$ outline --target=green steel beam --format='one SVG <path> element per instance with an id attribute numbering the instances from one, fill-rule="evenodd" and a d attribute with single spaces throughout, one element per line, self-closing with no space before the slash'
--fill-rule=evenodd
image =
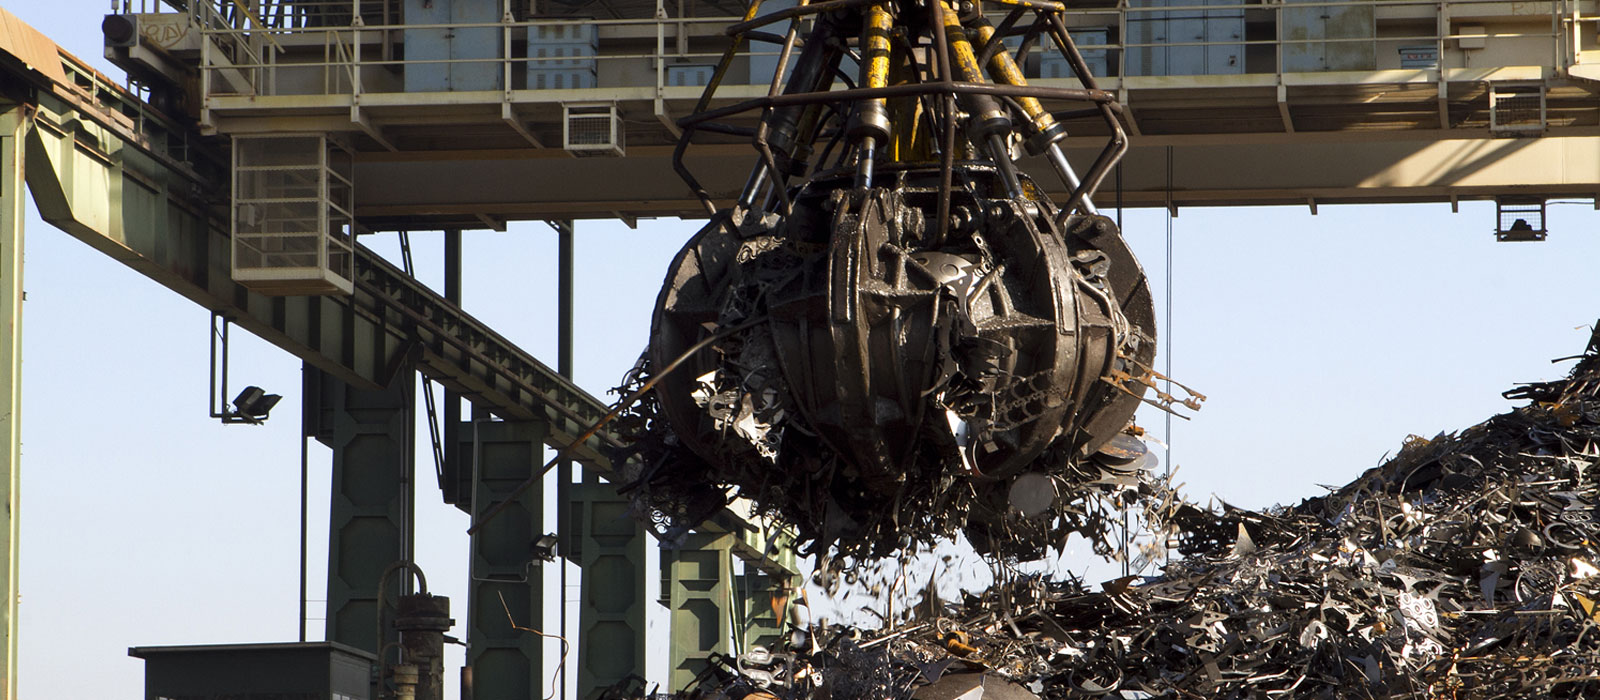
<path id="1" fill-rule="evenodd" d="M 645 675 L 646 637 L 646 534 L 630 513 L 630 503 L 610 485 L 590 476 L 586 483 L 573 486 L 571 537 L 577 544 L 573 553 L 582 570 L 577 658 L 578 670 L 577 698 L 590 700 L 631 674 Z"/>
<path id="2" fill-rule="evenodd" d="M 713 653 L 730 654 L 733 629 L 730 617 L 733 600 L 731 554 L 735 538 L 732 534 L 695 532 L 688 535 L 680 549 L 662 549 L 662 564 L 665 575 L 663 590 L 670 612 L 669 688 L 683 688 L 708 666 L 708 657 Z"/>
<path id="3" fill-rule="evenodd" d="M 44 220 L 331 375 L 368 390 L 388 385 L 409 362 L 448 389 L 510 421 L 536 420 L 550 425 L 545 439 L 552 446 L 567 446 L 607 412 L 605 405 L 453 304 L 363 247 L 358 247 L 356 292 L 351 296 L 266 297 L 236 284 L 231 278 L 226 220 L 204 200 L 218 182 L 158 154 L 156 146 L 98 121 L 82 107 L 41 92 L 37 124 L 27 137 L 28 183 Z M 577 462 L 606 475 L 612 471 L 604 450 L 616 442 L 615 434 L 605 430 L 570 452 Z M 708 527 L 733 532 L 753 531 L 747 519 L 725 510 Z M 741 554 L 757 555 L 754 548 L 741 548 Z"/>
<path id="4" fill-rule="evenodd" d="M 726 532 L 735 535 L 731 550 L 744 561 L 775 577 L 787 578 L 799 575 L 793 529 L 778 526 L 770 520 L 755 513 L 751 502 L 745 499 L 738 499 L 708 521 L 707 525 L 697 529 L 712 532 Z"/>
<path id="5" fill-rule="evenodd" d="M 414 560 L 414 442 L 415 408 L 414 381 L 409 372 L 396 379 L 389 388 L 374 391 L 359 388 L 308 366 L 305 370 L 305 433 L 333 449 L 329 532 L 326 639 L 378 654 L 382 645 L 399 639 L 394 634 L 380 641 L 376 636 L 379 605 L 392 605 L 411 583 L 409 575 L 389 578 L 384 602 L 379 600 L 380 578 L 395 563 Z"/>
<path id="6" fill-rule="evenodd" d="M 4 636 L 4 659 L 0 674 L 0 690 L 7 699 L 17 698 L 17 633 L 20 455 L 20 372 L 22 324 L 24 205 L 22 190 L 25 179 L 23 150 L 29 123 L 22 107 L 14 105 L 0 116 L 0 326 L 5 332 L 0 338 L 0 500 L 3 506 L 4 559 L 0 566 L 4 579 L 0 592 L 4 599 L 0 606 L 0 635 Z"/>
<path id="7" fill-rule="evenodd" d="M 534 554 L 534 541 L 545 533 L 542 520 L 543 488 L 535 485 L 518 496 L 515 504 L 471 536 L 467 633 L 468 692 L 463 691 L 463 700 L 497 700 L 547 697 L 549 680 L 541 674 L 544 622 L 542 602 L 543 564 Z M 473 519 L 505 500 L 530 473 L 542 466 L 546 428 L 542 423 L 480 420 L 461 424 L 462 449 L 474 470 L 471 506 Z"/>
<path id="8" fill-rule="evenodd" d="M 29 179 L 43 219 L 239 325 L 349 383 L 372 390 L 386 385 L 412 361 L 425 375 L 507 419 L 549 422 L 551 444 L 568 444 L 607 412 L 604 405 L 473 317 L 367 249 L 358 247 L 356 292 L 351 296 L 269 297 L 248 290 L 231 279 L 227 222 L 204 198 L 219 195 L 217 179 L 194 176 L 152 156 L 122 134 L 87 119 L 81 108 L 41 95 L 38 128 L 28 137 Z M 611 468 L 601 451 L 616 438 L 604 432 L 574 450 L 574 457 L 606 472 Z"/>

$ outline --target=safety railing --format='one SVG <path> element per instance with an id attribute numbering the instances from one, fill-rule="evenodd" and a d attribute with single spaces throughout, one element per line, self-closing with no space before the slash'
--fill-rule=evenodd
<path id="1" fill-rule="evenodd" d="M 1083 52 L 1104 51 L 1118 59 L 1111 75 L 1118 78 L 1171 75 L 1311 73 L 1340 70 L 1430 69 L 1522 65 L 1564 69 L 1576 62 L 1580 50 L 1596 48 L 1593 37 L 1585 43 L 1581 25 L 1594 22 L 1595 4 L 1571 0 L 1539 0 L 1513 3 L 1500 0 L 1325 0 L 1290 2 L 1132 6 L 1072 11 L 1076 25 L 1092 27 L 1104 17 L 1103 29 L 1117 40 L 1103 44 L 1078 42 Z M 1127 59 L 1138 52 L 1188 51 L 1187 61 L 1170 61 L 1164 70 L 1128 70 L 1139 65 Z M 1214 63 L 1193 58 L 1199 51 L 1237 50 L 1239 62 L 1218 70 Z M 1237 36 L 1222 40 L 1172 40 L 1169 36 L 1183 31 L 1209 33 L 1236 28 Z M 1340 54 L 1337 65 L 1313 66 L 1293 60 L 1321 50 Z M 1493 56 L 1486 61 L 1472 62 L 1462 52 L 1488 50 L 1493 42 Z M 1169 37 L 1157 40 L 1140 35 L 1160 33 L 1149 27 L 1163 24 Z M 1432 31 L 1415 31 L 1418 21 L 1432 21 Z M 1580 15 L 1580 3 L 1588 5 L 1591 17 Z M 1246 39 L 1250 35 L 1268 34 L 1271 38 Z"/>
<path id="2" fill-rule="evenodd" d="M 262 4 L 262 13 L 234 9 L 234 0 L 185 4 L 216 47 L 202 63 L 207 94 L 246 93 L 260 95 L 465 91 L 509 92 L 523 89 L 654 88 L 658 96 L 671 87 L 701 87 L 726 44 L 721 30 L 742 17 L 675 17 L 658 1 L 655 16 L 619 19 L 516 19 L 509 1 L 502 0 L 498 16 L 475 22 L 427 23 L 404 20 L 392 0 L 273 1 Z M 1568 67 L 1594 45 L 1595 0 L 1541 0 L 1511 3 L 1500 0 L 1316 0 L 1312 1 L 1075 9 L 1068 13 L 1077 45 L 1102 78 L 1223 74 L 1257 75 L 1400 69 L 1432 71 L 1435 80 L 1448 68 L 1515 66 Z M 755 42 L 728 77 L 731 81 L 764 86 L 778 63 L 776 47 Z M 1031 79 L 1061 77 L 1065 59 L 1037 42 L 1022 42 L 1029 47 L 1021 60 Z M 217 79 L 222 75 L 244 76 L 249 88 L 241 89 L 237 79 Z"/>
<path id="3" fill-rule="evenodd" d="M 242 20 L 252 16 L 263 27 L 280 28 L 297 28 L 331 26 L 348 26 L 354 16 L 364 16 L 385 24 L 398 22 L 402 12 L 403 0 L 253 0 L 243 3 L 232 0 L 111 0 L 111 12 L 121 14 L 171 12 L 196 14 L 213 11 L 231 19 L 235 14 Z"/>
<path id="4" fill-rule="evenodd" d="M 393 92 L 486 91 L 612 87 L 701 87 L 723 50 L 722 28 L 739 18 L 699 18 L 600 20 L 546 20 L 276 28 L 253 32 L 235 28 L 205 30 L 220 44 L 249 33 L 262 34 L 288 50 L 261 52 L 260 62 L 249 65 L 255 94 L 359 94 Z M 745 53 L 746 71 L 752 84 L 764 83 L 776 67 L 778 52 L 758 49 Z M 204 80 L 209 94 L 241 93 L 232 84 L 214 77 Z M 203 63 L 202 72 L 213 74 L 245 68 L 232 61 Z M 599 38 L 561 40 L 560 35 L 617 36 L 606 43 L 621 46 L 621 50 L 601 50 Z M 402 59 L 397 46 L 409 46 Z"/>
<path id="5" fill-rule="evenodd" d="M 272 61 L 272 56 L 284 49 L 267 30 L 268 26 L 258 11 L 265 5 L 260 2 L 236 2 L 232 0 L 111 0 L 112 13 L 133 14 L 157 13 L 171 11 L 186 15 L 188 26 L 199 28 L 210 41 L 202 42 L 202 78 L 205 91 L 210 94 L 210 81 L 219 78 L 232 86 L 235 91 L 254 93 L 259 90 L 262 80 L 261 67 Z M 289 2 L 293 0 L 268 0 L 268 2 Z"/>

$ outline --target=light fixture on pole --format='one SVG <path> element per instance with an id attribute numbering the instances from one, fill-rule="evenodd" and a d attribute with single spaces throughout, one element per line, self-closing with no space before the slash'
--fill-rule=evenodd
<path id="1" fill-rule="evenodd" d="M 267 419 L 272 408 L 283 398 L 276 394 L 268 394 L 260 388 L 252 385 L 245 388 L 233 401 L 231 415 L 241 422 L 260 423 Z"/>
<path id="2" fill-rule="evenodd" d="M 271 410 L 282 399 L 280 395 L 267 393 L 258 386 L 248 386 L 235 397 L 231 403 L 217 404 L 225 399 L 229 392 L 228 386 L 229 322 L 226 317 L 214 312 L 211 321 L 211 346 L 209 415 L 225 424 L 262 424 L 268 417 Z"/>

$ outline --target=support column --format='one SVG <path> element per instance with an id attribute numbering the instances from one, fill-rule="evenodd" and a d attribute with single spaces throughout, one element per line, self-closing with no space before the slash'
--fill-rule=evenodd
<path id="1" fill-rule="evenodd" d="M 570 220 L 549 222 L 557 234 L 557 372 L 570 381 L 574 376 L 575 245 L 575 224 Z M 570 634 L 568 596 L 571 565 L 579 565 L 581 587 L 582 564 L 577 555 L 583 515 L 575 519 L 573 497 L 574 465 L 571 460 L 561 460 L 557 465 L 556 496 L 558 532 L 563 557 L 559 561 L 559 633 L 565 637 Z M 577 660 L 581 669 L 588 648 L 585 636 L 580 633 L 577 643 Z M 567 665 L 563 664 L 560 674 L 559 700 L 567 700 Z M 587 698 L 586 675 L 580 669 L 576 686 L 579 698 Z"/>
<path id="2" fill-rule="evenodd" d="M 742 630 L 743 648 L 747 650 L 755 646 L 762 646 L 769 650 L 779 650 L 784 640 L 784 620 L 780 613 L 785 612 L 788 597 L 791 593 L 791 586 L 789 577 L 775 578 L 746 565 L 748 573 L 737 576 L 738 597 L 742 615 Z"/>
<path id="3" fill-rule="evenodd" d="M 465 440 L 461 436 L 462 415 L 460 394 L 445 389 L 442 404 L 442 431 L 444 463 L 440 486 L 444 502 L 471 514 L 471 465 L 462 455 L 461 446 Z M 443 231 L 444 247 L 443 256 L 444 260 L 443 281 L 445 299 L 460 308 L 462 303 L 462 231 L 457 228 Z"/>
<path id="4" fill-rule="evenodd" d="M 333 461 L 330 518 L 326 639 L 378 654 L 377 626 L 379 578 L 392 564 L 413 559 L 414 456 L 413 452 L 415 416 L 414 374 L 402 371 L 388 390 L 363 391 L 309 366 L 305 367 L 307 409 L 304 415 L 306 433 L 333 449 Z M 385 589 L 390 605 L 412 585 L 396 576 Z M 382 644 L 399 639 L 392 635 Z"/>
<path id="5" fill-rule="evenodd" d="M 646 649 L 645 532 L 629 513 L 630 501 L 618 494 L 612 485 L 590 474 L 585 483 L 574 487 L 572 539 L 577 543 L 573 556 L 583 571 L 578 641 L 578 674 L 577 697 L 581 700 L 596 698 L 600 692 L 632 674 L 644 675 Z"/>
<path id="6" fill-rule="evenodd" d="M 542 521 L 543 488 L 536 485 L 517 497 L 515 504 L 484 523 L 471 540 L 470 578 L 466 661 L 468 669 L 463 680 L 462 700 L 500 700 L 510 698 L 542 698 L 548 696 L 550 679 L 542 672 L 543 637 L 529 630 L 544 630 L 542 602 L 543 564 L 534 554 L 534 544 L 545 532 Z M 460 425 L 463 444 L 460 452 L 474 469 L 471 510 L 475 522 L 510 495 L 525 480 L 543 466 L 543 442 L 548 431 L 543 423 L 490 421 L 486 419 Z"/>
<path id="7" fill-rule="evenodd" d="M 730 620 L 733 534 L 723 533 L 696 533 L 688 534 L 682 547 L 674 550 L 662 549 L 662 564 L 665 576 L 664 589 L 671 615 L 671 645 L 669 661 L 669 688 L 682 688 L 707 666 L 707 659 L 712 652 L 727 654 L 731 649 L 732 624 Z"/>
<path id="8" fill-rule="evenodd" d="M 5 538 L 3 574 L 0 633 L 4 635 L 4 664 L 0 671 L 0 687 L 6 699 L 17 698 L 17 634 L 20 450 L 20 374 L 22 325 L 24 214 L 24 138 L 29 126 L 22 107 L 14 107 L 0 117 L 0 332 L 5 333 L 0 343 L 0 490 L 4 505 L 3 530 Z"/>
<path id="9" fill-rule="evenodd" d="M 759 570 L 747 560 L 745 564 L 745 573 L 737 576 L 735 594 L 740 615 L 739 621 L 744 649 L 759 645 L 771 650 L 776 649 L 783 642 L 788 608 L 800 585 L 792 532 L 769 527 L 768 523 L 762 523 L 762 530 L 744 532 L 741 536 L 744 546 L 752 550 L 766 553 L 777 566 L 773 571 Z"/>

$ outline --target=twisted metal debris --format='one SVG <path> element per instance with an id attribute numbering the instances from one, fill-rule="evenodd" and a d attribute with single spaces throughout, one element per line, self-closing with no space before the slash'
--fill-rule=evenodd
<path id="1" fill-rule="evenodd" d="M 1264 513 L 1230 508 L 1210 512 L 1185 503 L 1171 508 L 1169 526 L 1178 554 L 1157 577 L 1116 579 L 1092 591 L 1078 581 L 1018 576 L 954 604 L 932 597 L 875 632 L 837 626 L 796 635 L 798 644 L 778 655 L 759 649 L 708 670 L 682 698 L 854 698 L 943 700 L 947 698 L 1576 698 L 1600 695 L 1600 360 L 1599 329 L 1566 380 L 1519 386 L 1505 396 L 1530 403 L 1457 434 L 1408 439 L 1395 457 L 1328 495 Z"/>
<path id="2" fill-rule="evenodd" d="M 1162 377 L 1149 368 L 1155 352 L 1154 311 L 1147 280 L 1113 220 L 1098 214 L 1091 197 L 1128 147 L 1113 93 L 1098 89 L 1064 22 L 1065 6 L 1052 0 L 1011 0 L 988 7 L 966 0 L 834 0 L 761 13 L 759 0 L 726 32 L 732 41 L 693 114 L 684 118 L 673 164 L 712 218 L 670 264 L 653 319 L 650 346 L 627 390 L 658 378 L 654 393 L 618 425 L 631 444 L 615 461 L 627 463 L 624 489 L 664 532 L 691 527 L 733 487 L 796 531 L 804 551 L 871 558 L 889 556 L 909 541 L 926 542 L 963 533 L 977 548 L 1008 557 L 1036 558 L 1071 531 L 1102 539 L 1105 528 L 1097 516 L 1102 466 L 1123 467 L 1127 460 L 1101 450 L 1128 429 L 1140 401 L 1197 408 L 1203 396 L 1144 398 Z M 720 206 L 682 158 L 691 146 L 747 140 L 759 156 L 743 189 L 720 194 L 732 206 Z M 746 40 L 778 43 L 781 67 L 763 97 L 715 107 L 720 80 Z M 1035 48 L 1049 45 L 1074 67 L 1075 87 L 1029 86 L 1020 67 Z M 1102 133 L 1105 145 L 1081 178 L 1061 149 L 1070 123 L 1080 138 Z M 1058 174 L 1067 195 L 1059 205 L 1017 163 L 1024 147 Z"/>

